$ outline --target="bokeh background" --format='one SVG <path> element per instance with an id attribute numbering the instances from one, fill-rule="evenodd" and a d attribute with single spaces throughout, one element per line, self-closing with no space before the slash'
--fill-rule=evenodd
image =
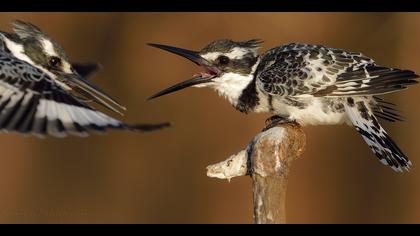
<path id="1" fill-rule="evenodd" d="M 301 42 L 326 45 L 361 52 L 375 59 L 379 64 L 420 71 L 420 14 L 412 13 L 88 13 L 0 13 L 0 29 L 10 31 L 10 21 L 17 19 L 29 21 L 38 26 L 63 45 L 72 60 L 79 62 L 100 62 L 104 68 L 91 79 L 129 108 L 123 120 L 133 123 L 172 121 L 172 128 L 153 133 L 137 134 L 113 131 L 104 136 L 92 136 L 88 138 L 39 139 L 11 134 L 0 134 L 0 223 L 252 223 L 251 179 L 247 177 L 236 178 L 229 182 L 206 177 L 206 166 L 221 161 L 245 147 L 250 140 L 263 126 L 267 114 L 242 114 L 236 111 L 213 91 L 206 89 L 190 89 L 149 102 L 144 100 L 156 91 L 188 78 L 199 69 L 193 64 L 174 55 L 146 46 L 148 42 L 162 43 L 197 50 L 216 39 L 229 38 L 236 40 L 259 38 L 265 40 L 262 50 L 290 42 Z M 308 146 L 302 158 L 294 162 L 289 179 L 287 198 L 287 222 L 292 223 L 420 223 L 420 133 L 420 88 L 415 86 L 403 92 L 385 96 L 397 104 L 407 118 L 407 122 L 382 124 L 415 164 L 409 173 L 396 173 L 380 163 L 354 129 L 347 126 L 327 126 L 305 127 Z"/>

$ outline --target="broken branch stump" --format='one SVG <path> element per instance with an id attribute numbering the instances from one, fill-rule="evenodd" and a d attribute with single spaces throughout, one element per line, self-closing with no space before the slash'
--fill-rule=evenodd
<path id="1" fill-rule="evenodd" d="M 285 204 L 288 175 L 292 161 L 301 156 L 304 152 L 306 141 L 305 135 L 300 125 L 294 122 L 281 124 L 266 131 L 260 133 L 248 144 L 247 148 L 230 157 L 224 161 L 207 167 L 207 176 L 212 177 L 229 180 L 234 177 L 247 175 L 249 172 L 252 178 L 253 188 L 254 223 L 261 224 L 286 223 Z"/>

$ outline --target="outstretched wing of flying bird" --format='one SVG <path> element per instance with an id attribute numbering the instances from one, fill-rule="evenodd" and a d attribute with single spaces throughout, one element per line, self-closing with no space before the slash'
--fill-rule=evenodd
<path id="1" fill-rule="evenodd" d="M 92 132 L 104 132 L 107 128 L 111 128 L 136 131 L 151 131 L 169 126 L 168 123 L 155 124 L 131 125 L 122 122 L 94 109 L 60 86 L 45 73 L 39 69 L 25 62 L 14 57 L 10 54 L 3 50 L 0 50 L 0 130 L 7 132 L 16 132 L 41 136 L 49 135 L 57 137 L 63 137 L 69 134 L 80 136 L 85 136 Z M 89 74 L 94 70 L 90 67 L 85 69 L 85 75 Z"/>

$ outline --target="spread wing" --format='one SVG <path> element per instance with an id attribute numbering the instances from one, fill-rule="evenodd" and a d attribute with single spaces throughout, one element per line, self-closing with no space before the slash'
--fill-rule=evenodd
<path id="1" fill-rule="evenodd" d="M 6 132 L 16 132 L 41 136 L 49 135 L 57 137 L 63 137 L 69 134 L 81 136 L 84 136 L 92 132 L 103 132 L 108 128 L 125 129 L 139 131 L 148 131 L 161 128 L 168 126 L 168 124 L 144 125 L 129 125 L 106 115 L 94 109 L 57 85 L 49 76 L 37 68 L 29 64 L 14 57 L 5 51 L 0 50 L 0 130 Z"/>
<path id="2" fill-rule="evenodd" d="M 343 96 L 353 96 L 376 95 L 388 93 L 404 89 L 409 85 L 417 83 L 415 79 L 419 77 L 412 71 L 377 66 L 373 60 L 360 53 L 347 52 L 340 49 L 333 49 L 318 45 L 296 44 L 291 44 L 272 49 L 263 56 L 260 64 L 257 70 L 257 83 L 262 91 L 272 95 L 283 96 L 292 96 L 309 95 L 322 97 Z"/>

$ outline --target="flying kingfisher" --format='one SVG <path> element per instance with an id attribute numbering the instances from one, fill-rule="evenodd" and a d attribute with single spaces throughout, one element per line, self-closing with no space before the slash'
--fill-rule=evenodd
<path id="1" fill-rule="evenodd" d="M 419 76 L 412 71 L 380 66 L 371 59 L 362 54 L 323 46 L 298 43 L 292 43 L 273 48 L 260 55 L 257 51 L 263 41 L 254 39 L 238 42 L 226 39 L 212 42 L 200 51 L 194 51 L 158 44 L 148 44 L 151 46 L 171 52 L 186 58 L 202 67 L 203 71 L 195 75 L 189 80 L 180 83 L 161 91 L 149 98 L 151 99 L 189 87 L 208 87 L 217 91 L 219 95 L 224 97 L 238 110 L 243 113 L 256 112 L 267 112 L 273 114 L 271 118 L 267 119 L 267 129 L 280 123 L 295 121 L 303 125 L 336 124 L 348 123 L 353 125 L 383 164 L 388 165 L 396 171 L 408 170 L 411 164 L 407 157 L 394 142 L 378 122 L 378 118 L 393 122 L 402 120 L 401 116 L 395 109 L 395 105 L 384 100 L 381 95 L 406 89 L 408 85 L 416 84 Z"/>
<path id="2" fill-rule="evenodd" d="M 4 32 L 0 31 L 0 130 L 4 132 L 15 132 L 34 135 L 43 137 L 48 135 L 58 137 L 63 137 L 69 134 L 81 136 L 85 136 L 92 132 L 104 132 L 107 128 L 111 128 L 136 131 L 149 131 L 166 127 L 168 123 L 132 125 L 126 124 L 92 108 L 89 103 L 93 101 L 113 111 L 121 113 L 125 108 L 97 87 L 86 78 L 98 68 L 94 65 L 71 64 L 68 59 L 62 47 L 34 25 L 21 21 L 13 21 L 13 33 Z"/>

